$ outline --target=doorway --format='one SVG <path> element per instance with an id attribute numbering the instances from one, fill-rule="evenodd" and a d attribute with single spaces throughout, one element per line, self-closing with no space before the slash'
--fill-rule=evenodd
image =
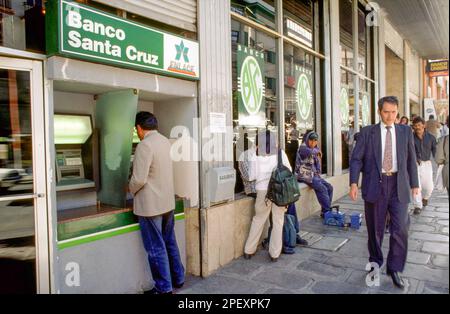
<path id="1" fill-rule="evenodd" d="M 45 151 L 45 140 L 43 93 L 42 62 L 40 61 L 0 57 L 0 293 L 17 293 L 21 294 L 50 293 L 47 206 Z"/>

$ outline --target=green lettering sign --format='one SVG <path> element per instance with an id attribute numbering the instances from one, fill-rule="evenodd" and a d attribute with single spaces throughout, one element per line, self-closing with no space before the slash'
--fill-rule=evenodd
<path id="1" fill-rule="evenodd" d="M 264 98 L 265 94 L 264 71 L 264 53 L 238 44 L 237 51 L 238 83 L 238 95 L 239 117 L 239 125 L 265 126 L 265 103 Z"/>
<path id="2" fill-rule="evenodd" d="M 46 20 L 47 34 L 57 34 L 57 36 L 47 35 L 47 52 L 50 56 L 54 54 L 82 59 L 93 62 L 103 63 L 157 73 L 162 73 L 175 76 L 180 76 L 195 79 L 199 79 L 198 43 L 184 38 L 165 33 L 138 23 L 121 18 L 78 3 L 64 0 L 50 0 L 47 6 Z"/>
<path id="3" fill-rule="evenodd" d="M 306 68 L 302 66 L 295 65 L 296 89 L 296 102 L 297 106 L 296 110 L 297 114 L 296 115 L 298 126 L 301 129 L 313 129 L 313 102 L 311 70 Z"/>

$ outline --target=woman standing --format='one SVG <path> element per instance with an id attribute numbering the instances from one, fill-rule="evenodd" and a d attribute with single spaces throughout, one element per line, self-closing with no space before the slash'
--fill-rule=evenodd
<path id="1" fill-rule="evenodd" d="M 249 176 L 249 181 L 256 180 L 256 188 L 255 215 L 253 218 L 249 234 L 244 249 L 244 258 L 249 259 L 255 254 L 265 225 L 269 217 L 272 212 L 272 231 L 270 236 L 269 253 L 272 262 L 275 262 L 281 253 L 282 247 L 282 236 L 284 219 L 285 207 L 279 207 L 266 198 L 267 191 L 271 175 L 277 164 L 277 153 L 276 134 L 267 130 L 258 134 L 257 152 L 252 159 L 250 163 Z M 288 159 L 284 151 L 282 151 L 282 163 L 291 170 L 292 170 Z"/>

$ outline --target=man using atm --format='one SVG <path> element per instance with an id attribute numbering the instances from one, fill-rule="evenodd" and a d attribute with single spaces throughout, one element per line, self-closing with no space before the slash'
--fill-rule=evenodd
<path id="1" fill-rule="evenodd" d="M 133 171 L 128 188 L 134 197 L 133 206 L 134 214 L 138 216 L 140 227 L 145 249 L 147 253 L 151 271 L 155 284 L 153 289 L 144 293 L 155 294 L 163 294 L 172 293 L 173 288 L 179 288 L 184 284 L 185 272 L 181 259 L 175 235 L 174 227 L 175 223 L 174 216 L 175 202 L 172 161 L 170 154 L 171 145 L 168 139 L 158 132 L 158 123 L 156 117 L 150 112 L 139 112 L 136 116 L 135 125 L 140 142 L 136 149 L 133 164 Z"/>

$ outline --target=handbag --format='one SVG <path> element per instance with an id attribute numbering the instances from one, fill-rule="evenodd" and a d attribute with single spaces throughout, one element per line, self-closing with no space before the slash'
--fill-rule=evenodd
<path id="1" fill-rule="evenodd" d="M 306 159 L 302 160 L 298 171 L 299 179 L 307 183 L 312 183 L 314 175 L 312 168 L 314 161 L 312 154 L 311 156 L 310 156 Z"/>

